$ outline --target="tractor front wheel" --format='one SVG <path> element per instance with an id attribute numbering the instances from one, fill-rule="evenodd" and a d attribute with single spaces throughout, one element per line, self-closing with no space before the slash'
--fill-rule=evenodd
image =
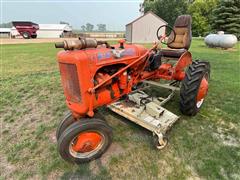
<path id="1" fill-rule="evenodd" d="M 183 114 L 187 115 L 192 116 L 196 115 L 199 111 L 207 94 L 208 90 L 208 83 L 210 76 L 210 66 L 209 62 L 201 61 L 194 61 L 189 67 L 186 72 L 185 78 L 183 79 L 182 84 L 180 90 L 180 109 Z"/>
<path id="2" fill-rule="evenodd" d="M 69 110 L 65 115 L 62 120 L 59 124 L 56 131 L 56 139 L 58 140 L 64 130 L 73 123 L 79 119 L 76 119 L 73 117 L 71 112 Z M 104 118 L 102 114 L 97 111 L 96 110 L 94 117 L 99 119 L 103 119 L 104 121 Z"/>
<path id="3" fill-rule="evenodd" d="M 81 118 L 81 119 L 73 123 L 68 127 L 62 133 L 59 138 L 58 143 L 58 150 L 62 158 L 67 161 L 78 164 L 88 162 L 94 159 L 98 158 L 107 150 L 111 143 L 112 139 L 112 131 L 110 126 L 104 121 L 99 119 L 93 118 Z"/>
<path id="4" fill-rule="evenodd" d="M 63 131 L 69 126 L 76 121 L 73 117 L 71 112 L 69 110 L 62 120 L 58 126 L 56 132 L 56 139 L 58 140 Z"/>

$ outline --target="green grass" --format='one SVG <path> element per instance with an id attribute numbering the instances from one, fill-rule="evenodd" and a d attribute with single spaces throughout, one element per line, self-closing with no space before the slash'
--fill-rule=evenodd
<path id="1" fill-rule="evenodd" d="M 57 51 L 51 43 L 37 44 L 7 45 L 2 45 L 1 63 L 2 69 L 0 89 L 1 102 L 0 107 L 1 138 L 0 153 L 0 167 L 1 179 L 24 179 L 28 178 L 41 179 L 65 179 L 74 178 L 107 179 L 123 178 L 128 179 L 183 179 L 192 178 L 215 179 L 240 179 L 240 112 L 240 51 L 239 44 L 232 50 L 211 49 L 206 47 L 201 39 L 194 39 L 190 50 L 194 59 L 201 59 L 211 61 L 211 76 L 209 93 L 201 112 L 195 117 L 182 116 L 178 109 L 178 95 L 166 105 L 167 109 L 181 116 L 179 122 L 175 124 L 169 134 L 169 145 L 162 151 L 156 150 L 153 145 L 151 133 L 104 108 L 101 109 L 104 113 L 108 122 L 113 128 L 114 135 L 112 148 L 100 159 L 80 166 L 67 163 L 59 157 L 56 147 L 55 130 L 61 118 L 67 110 L 64 100 L 56 58 Z"/>

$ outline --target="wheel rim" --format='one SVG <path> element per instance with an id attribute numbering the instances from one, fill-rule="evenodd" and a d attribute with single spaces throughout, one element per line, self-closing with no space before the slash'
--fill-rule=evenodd
<path id="1" fill-rule="evenodd" d="M 197 96 L 197 102 L 196 104 L 197 108 L 200 108 L 203 103 L 204 99 L 207 94 L 208 90 L 208 77 L 206 74 L 202 79 L 200 85 Z"/>
<path id="2" fill-rule="evenodd" d="M 69 147 L 69 151 L 72 156 L 76 158 L 86 158 L 90 157 L 94 155 L 103 147 L 105 140 L 105 138 L 103 134 L 97 131 L 85 131 L 87 132 L 83 132 L 74 137 L 72 141 L 70 142 Z"/>

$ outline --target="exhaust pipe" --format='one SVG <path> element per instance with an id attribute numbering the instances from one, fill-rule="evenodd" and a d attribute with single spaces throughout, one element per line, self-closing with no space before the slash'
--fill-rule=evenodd
<path id="1" fill-rule="evenodd" d="M 63 48 L 65 50 L 72 50 L 77 49 L 79 50 L 89 48 L 95 48 L 99 45 L 105 44 L 108 49 L 111 46 L 105 41 L 98 41 L 94 39 L 88 38 L 80 38 L 77 40 L 64 40 L 64 41 L 59 43 L 55 43 L 55 48 Z"/>

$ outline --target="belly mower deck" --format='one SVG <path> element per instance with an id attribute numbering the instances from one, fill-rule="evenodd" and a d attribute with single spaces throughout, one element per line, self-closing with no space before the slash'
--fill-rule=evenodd
<path id="1" fill-rule="evenodd" d="M 109 109 L 118 114 L 139 125 L 154 133 L 152 134 L 157 137 L 156 148 L 160 149 L 164 148 L 167 144 L 166 133 L 179 118 L 179 117 L 166 109 L 161 107 L 172 98 L 174 94 L 179 88 L 175 86 L 167 84 L 161 84 L 156 82 L 150 81 L 145 81 L 145 88 L 150 86 L 148 85 L 166 88 L 171 90 L 171 93 L 166 98 L 160 97 L 152 97 L 148 95 L 148 94 L 141 90 L 137 90 L 128 95 L 128 98 L 116 102 L 109 105 L 108 106 Z"/>

